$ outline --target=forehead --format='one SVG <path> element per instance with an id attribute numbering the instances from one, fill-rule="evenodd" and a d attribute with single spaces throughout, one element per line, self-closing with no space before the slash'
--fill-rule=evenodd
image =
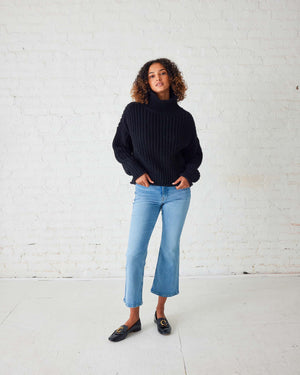
<path id="1" fill-rule="evenodd" d="M 166 70 L 162 64 L 158 63 L 153 63 L 149 68 L 148 73 L 151 74 L 149 73 L 154 73 L 154 72 L 162 70 Z"/>

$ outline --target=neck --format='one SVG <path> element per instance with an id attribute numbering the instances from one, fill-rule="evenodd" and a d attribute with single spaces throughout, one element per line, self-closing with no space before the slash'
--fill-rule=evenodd
<path id="1" fill-rule="evenodd" d="M 159 93 L 156 94 L 160 100 L 169 100 L 170 98 L 170 90 L 167 90 L 167 91 Z"/>
<path id="2" fill-rule="evenodd" d="M 150 89 L 149 98 L 149 102 L 148 106 L 152 109 L 158 111 L 172 111 L 178 108 L 177 100 L 177 96 L 171 91 L 168 95 L 168 98 L 163 99 L 158 96 L 155 92 Z"/>

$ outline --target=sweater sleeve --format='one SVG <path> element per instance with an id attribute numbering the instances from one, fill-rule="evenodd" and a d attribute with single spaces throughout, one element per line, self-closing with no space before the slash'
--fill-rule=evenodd
<path id="1" fill-rule="evenodd" d="M 200 144 L 197 134 L 194 120 L 191 115 L 192 123 L 192 131 L 191 140 L 187 147 L 183 149 L 182 153 L 186 163 L 185 165 L 185 169 L 181 175 L 186 178 L 187 178 L 191 187 L 194 181 L 195 182 L 199 180 L 200 176 L 198 169 L 202 162 L 203 156 L 202 150 Z"/>
<path id="2" fill-rule="evenodd" d="M 134 181 L 139 177 L 147 172 L 134 157 L 133 154 L 133 147 L 127 124 L 126 115 L 128 108 L 128 104 L 124 110 L 120 121 L 118 125 L 112 144 L 116 160 L 122 164 L 123 168 L 127 174 L 133 176 Z"/>

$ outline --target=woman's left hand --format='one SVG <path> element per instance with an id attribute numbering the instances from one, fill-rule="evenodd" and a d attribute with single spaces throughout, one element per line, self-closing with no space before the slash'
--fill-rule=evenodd
<path id="1" fill-rule="evenodd" d="M 190 187 L 190 185 L 188 181 L 185 177 L 181 176 L 177 179 L 177 180 L 172 183 L 172 184 L 176 184 L 180 182 L 180 183 L 177 187 L 176 185 L 176 189 L 182 189 Z"/>

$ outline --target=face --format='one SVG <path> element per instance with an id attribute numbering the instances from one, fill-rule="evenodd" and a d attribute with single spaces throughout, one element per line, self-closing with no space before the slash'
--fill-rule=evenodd
<path id="1" fill-rule="evenodd" d="M 170 80 L 167 71 L 162 64 L 158 63 L 154 63 L 149 67 L 148 74 L 148 82 L 150 86 L 151 89 L 158 94 L 169 92 L 170 82 Z"/>

